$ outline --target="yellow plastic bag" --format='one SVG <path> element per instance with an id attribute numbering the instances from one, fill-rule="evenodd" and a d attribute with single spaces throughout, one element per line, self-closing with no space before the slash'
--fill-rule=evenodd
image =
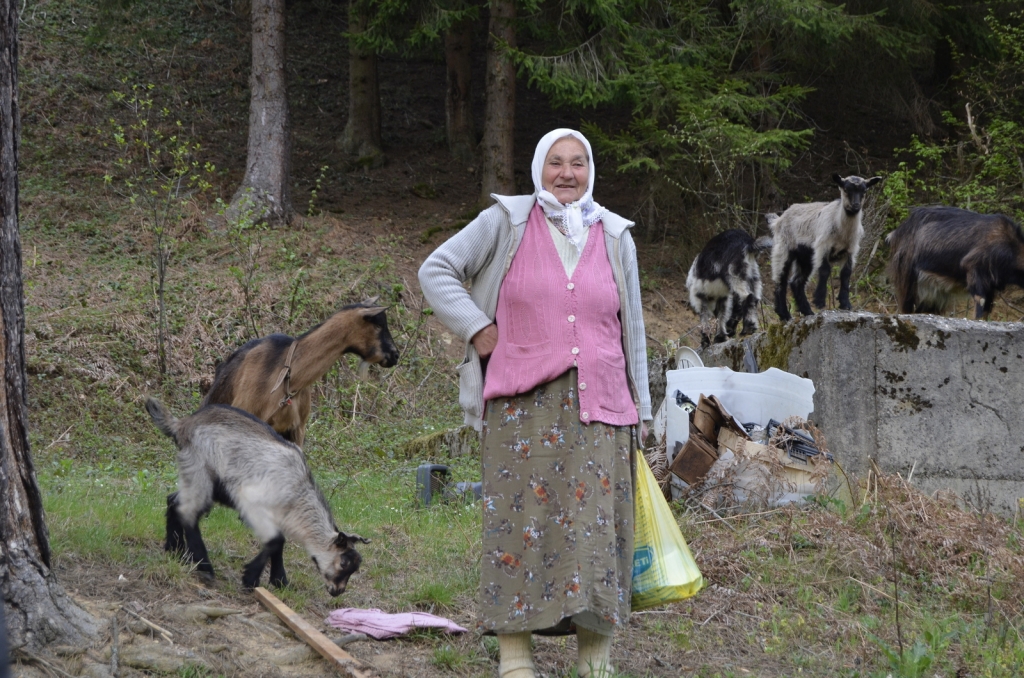
<path id="1" fill-rule="evenodd" d="M 656 480 L 643 454 L 638 454 L 634 515 L 634 551 L 631 606 L 634 611 L 687 599 L 695 594 L 703 587 L 703 578 Z"/>

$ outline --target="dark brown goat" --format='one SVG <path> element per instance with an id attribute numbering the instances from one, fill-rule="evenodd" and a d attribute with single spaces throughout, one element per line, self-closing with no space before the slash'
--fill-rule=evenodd
<path id="1" fill-rule="evenodd" d="M 1010 285 L 1024 286 L 1024 236 L 1019 225 L 1007 216 L 999 214 L 987 215 L 959 208 L 940 206 L 914 208 L 907 219 L 886 238 L 892 250 L 888 272 L 894 288 L 899 309 L 904 313 L 942 313 L 956 296 L 970 295 L 975 303 L 975 318 L 987 318 L 992 309 L 995 294 Z"/>
<path id="2" fill-rule="evenodd" d="M 274 334 L 250 341 L 235 351 L 217 367 L 213 383 L 202 404 L 227 404 L 246 411 L 265 421 L 286 439 L 302 446 L 307 422 L 310 412 L 310 386 L 327 372 L 344 353 L 355 353 L 365 361 L 391 367 L 397 363 L 399 355 L 387 325 L 385 308 L 366 304 L 354 304 L 343 308 L 318 325 L 296 339 L 283 334 Z"/>

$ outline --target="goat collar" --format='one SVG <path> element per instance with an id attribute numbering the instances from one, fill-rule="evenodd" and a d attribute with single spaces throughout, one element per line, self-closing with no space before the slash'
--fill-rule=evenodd
<path id="1" fill-rule="evenodd" d="M 291 398 L 296 394 L 290 390 L 290 381 L 291 363 L 298 340 L 293 340 L 286 355 L 284 365 L 271 391 L 273 393 L 284 384 L 284 396 L 279 404 L 279 408 L 290 404 Z"/>

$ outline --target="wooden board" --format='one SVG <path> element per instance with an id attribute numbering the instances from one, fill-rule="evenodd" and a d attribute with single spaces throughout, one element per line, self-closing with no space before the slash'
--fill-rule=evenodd
<path id="1" fill-rule="evenodd" d="M 372 671 L 342 649 L 311 624 L 284 604 L 264 587 L 255 587 L 254 592 L 259 601 L 276 615 L 299 637 L 308 644 L 327 660 L 337 670 L 354 678 L 370 678 L 374 675 Z"/>

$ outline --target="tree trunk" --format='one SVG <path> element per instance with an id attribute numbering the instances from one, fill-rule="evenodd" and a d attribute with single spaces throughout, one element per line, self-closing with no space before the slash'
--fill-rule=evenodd
<path id="1" fill-rule="evenodd" d="M 483 138 L 482 142 L 483 162 L 481 204 L 489 203 L 491 193 L 510 195 L 516 193 L 513 170 L 513 144 L 515 109 L 515 69 L 512 61 L 500 53 L 502 42 L 515 47 L 515 0 L 491 0 L 487 52 L 486 101 Z"/>
<path id="2" fill-rule="evenodd" d="M 473 149 L 475 145 L 471 102 L 471 67 L 472 21 L 462 21 L 444 34 L 445 55 L 447 71 L 446 114 L 446 130 L 449 149 L 453 158 L 467 163 L 472 161 Z"/>
<path id="3" fill-rule="evenodd" d="M 22 648 L 36 650 L 49 643 L 83 644 L 86 637 L 97 633 L 94 620 L 70 600 L 55 578 L 51 568 L 48 534 L 28 441 L 24 341 L 24 308 L 21 266 L 21 248 L 18 221 L 18 150 L 20 127 L 17 91 L 17 23 L 16 0 L 0 0 L 0 584 L 5 610 L 8 638 L 12 651 Z"/>
<path id="4" fill-rule="evenodd" d="M 363 50 L 355 40 L 349 39 L 349 114 L 341 141 L 342 150 L 356 157 L 358 165 L 377 166 L 383 163 L 381 136 L 381 114 L 377 67 L 377 54 L 371 50 Z M 360 0 L 350 0 L 349 11 L 349 32 L 355 35 L 364 31 L 368 23 L 368 7 Z"/>
<path id="5" fill-rule="evenodd" d="M 246 218 L 275 223 L 287 223 L 292 217 L 290 186 L 291 147 L 285 72 L 285 0 L 253 0 L 251 8 L 252 18 L 252 70 L 250 80 L 250 113 L 246 173 L 241 185 L 235 193 L 227 217 L 234 220 Z"/>

